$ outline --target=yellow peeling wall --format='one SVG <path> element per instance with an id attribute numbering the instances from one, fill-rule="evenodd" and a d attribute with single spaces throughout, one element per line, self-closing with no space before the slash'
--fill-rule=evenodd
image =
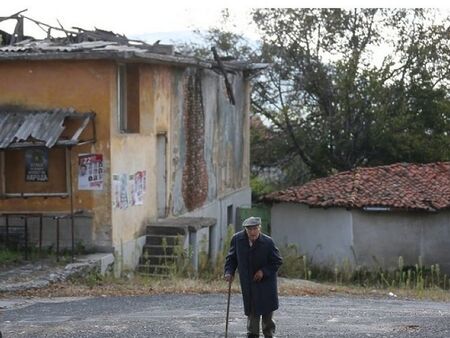
<path id="1" fill-rule="evenodd" d="M 173 172 L 180 169 L 181 163 L 171 155 L 183 152 L 184 142 L 180 135 L 184 129 L 183 118 L 184 98 L 183 93 L 184 69 L 170 66 L 139 64 L 139 88 L 140 126 L 139 133 L 120 133 L 118 125 L 117 82 L 118 63 L 111 61 L 67 60 L 63 61 L 20 61 L 0 62 L 0 105 L 15 105 L 30 109 L 72 108 L 81 112 L 92 111 L 96 113 L 97 142 L 93 145 L 88 145 L 72 148 L 72 163 L 75 209 L 93 213 L 93 241 L 98 246 L 115 248 L 121 251 L 122 245 L 131 242 L 144 233 L 146 224 L 157 219 L 157 155 L 157 135 L 163 133 L 174 133 L 167 136 L 166 182 L 167 194 L 166 206 L 180 205 L 180 212 L 169 211 L 171 215 L 183 213 L 183 204 L 181 193 L 181 181 L 177 183 Z M 243 128 L 244 136 L 238 140 L 242 147 L 243 156 L 238 156 L 236 174 L 238 178 L 236 186 L 210 180 L 214 186 L 209 197 L 212 200 L 227 193 L 231 189 L 238 189 L 249 186 L 247 170 L 241 171 L 248 168 L 248 118 L 241 113 L 248 110 L 246 95 L 239 95 L 238 108 L 231 108 L 224 90 L 218 90 L 216 82 L 224 83 L 218 76 L 212 76 L 205 84 L 203 102 L 210 117 L 207 123 L 216 125 L 214 132 L 208 134 L 207 142 L 212 142 L 217 135 L 224 135 L 223 127 L 229 131 L 230 140 L 234 140 L 232 130 L 239 132 Z M 112 185 L 114 175 L 131 175 L 146 170 L 146 189 L 142 205 L 131 205 L 125 208 L 113 207 L 115 189 Z M 104 187 L 102 191 L 77 191 L 78 153 L 97 153 L 103 155 L 104 167 Z M 70 212 L 70 198 L 47 198 L 35 197 L 26 199 L 0 199 L 0 211 L 17 212 Z M 214 145 L 214 151 L 211 170 L 216 170 L 224 153 L 221 149 L 228 146 L 220 138 Z M 236 89 L 237 93 L 247 93 L 245 85 Z M 244 120 L 230 120 L 228 116 L 241 116 Z M 169 127 L 172 113 L 177 123 Z"/>
<path id="2" fill-rule="evenodd" d="M 46 61 L 8 61 L 0 62 L 0 105 L 14 105 L 29 109 L 73 108 L 80 112 L 94 111 L 96 115 L 97 142 L 92 145 L 86 145 L 72 148 L 72 164 L 75 210 L 93 211 L 93 239 L 98 245 L 111 246 L 111 235 L 110 166 L 110 132 L 109 128 L 112 97 L 115 92 L 116 82 L 116 63 L 109 61 L 78 61 L 74 60 L 62 61 Z M 98 153 L 103 154 L 104 167 L 105 171 L 103 192 L 77 191 L 77 179 L 78 169 L 77 162 L 79 153 Z M 70 199 L 56 197 L 48 198 L 34 197 L 26 199 L 15 198 L 9 199 L 0 199 L 0 211 L 15 212 L 70 212 Z M 55 174 L 65 175 L 63 170 L 56 170 Z"/>
<path id="3" fill-rule="evenodd" d="M 114 208 L 112 212 L 113 236 L 113 245 L 118 248 L 124 243 L 135 239 L 144 233 L 146 222 L 156 220 L 157 216 L 156 176 L 157 160 L 156 156 L 157 150 L 157 134 L 162 133 L 167 133 L 172 100 L 172 80 L 173 68 L 156 65 L 139 65 L 140 133 L 130 134 L 119 132 L 117 106 L 110 107 L 112 112 L 111 127 L 111 151 L 113 155 L 111 162 L 111 175 L 132 175 L 141 170 L 146 170 L 146 190 L 143 201 L 143 205 L 136 205 L 125 208 Z M 166 166 L 170 162 L 166 160 Z M 170 145 L 166 146 L 169 150 Z"/>

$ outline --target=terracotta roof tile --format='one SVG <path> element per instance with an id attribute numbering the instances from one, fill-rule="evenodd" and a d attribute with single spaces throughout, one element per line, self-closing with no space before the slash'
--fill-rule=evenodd
<path id="1" fill-rule="evenodd" d="M 421 164 L 399 163 L 391 165 L 366 168 L 360 167 L 350 171 L 342 172 L 332 176 L 311 181 L 301 186 L 289 188 L 285 190 L 269 194 L 264 198 L 268 201 L 281 202 L 303 203 L 311 206 L 324 207 L 339 207 L 360 208 L 372 206 L 380 206 L 404 209 L 433 211 L 441 209 L 450 208 L 450 162 L 437 162 L 428 164 Z"/>

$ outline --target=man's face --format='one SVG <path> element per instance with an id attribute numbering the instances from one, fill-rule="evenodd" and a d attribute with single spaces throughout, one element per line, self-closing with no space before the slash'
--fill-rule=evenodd
<path id="1" fill-rule="evenodd" d="M 85 165 L 81 165 L 80 168 L 80 172 L 81 176 L 82 176 L 86 175 L 87 171 L 87 169 Z"/>
<path id="2" fill-rule="evenodd" d="M 260 233 L 260 225 L 254 225 L 256 226 L 251 226 L 245 227 L 246 232 L 249 238 L 252 242 L 256 240 L 259 237 Z"/>

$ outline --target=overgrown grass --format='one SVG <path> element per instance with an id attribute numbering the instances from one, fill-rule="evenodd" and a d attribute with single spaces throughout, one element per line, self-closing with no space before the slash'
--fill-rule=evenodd
<path id="1" fill-rule="evenodd" d="M 24 263 L 22 262 L 30 261 L 32 262 L 41 259 L 51 257 L 52 255 L 48 250 L 44 250 L 40 251 L 35 248 L 28 248 L 27 259 L 25 259 L 25 253 L 24 249 L 20 250 L 18 249 L 2 247 L 0 250 L 0 266 L 4 266 L 3 267 L 15 264 Z"/>
<path id="2" fill-rule="evenodd" d="M 0 249 L 0 266 L 5 266 L 20 262 L 23 258 L 23 254 L 15 250 L 8 249 L 4 248 Z"/>
<path id="3" fill-rule="evenodd" d="M 234 228 L 232 225 L 228 225 L 226 237 L 224 241 L 224 245 L 221 251 L 217 255 L 213 261 L 205 250 L 200 250 L 199 258 L 198 277 L 203 279 L 210 280 L 214 280 L 223 279 L 224 266 L 226 257 L 228 253 L 230 246 L 232 237 L 234 234 Z"/>
<path id="4" fill-rule="evenodd" d="M 316 266 L 312 264 L 306 255 L 301 255 L 295 245 L 290 245 L 281 249 L 284 262 L 279 272 L 280 275 L 288 278 L 299 278 L 321 282 L 332 283 L 336 285 L 348 285 L 369 288 L 378 288 L 382 289 L 393 288 L 418 290 L 431 289 L 435 289 L 450 290 L 450 279 L 448 275 L 441 272 L 439 264 L 434 264 L 426 267 L 422 262 L 422 258 L 418 256 L 418 262 L 414 265 L 405 266 L 403 257 L 398 257 L 398 264 L 397 268 L 388 270 L 380 267 L 371 268 L 364 266 L 354 266 L 348 261 L 344 261 L 342 264 L 334 266 L 334 268 Z"/>
<path id="5" fill-rule="evenodd" d="M 450 301 L 450 294 L 448 290 L 448 281 L 443 289 L 444 277 L 436 266 L 427 269 L 418 264 L 417 269 L 419 273 L 415 274 L 402 264 L 403 259 L 399 259 L 399 266 L 397 270 L 389 273 L 380 271 L 372 271 L 360 269 L 352 269 L 351 265 L 346 263 L 333 269 L 320 269 L 311 265 L 307 257 L 300 254 L 295 246 L 280 249 L 284 259 L 284 263 L 279 271 L 280 277 L 278 285 L 280 296 L 326 296 L 332 294 L 340 294 L 353 296 L 372 297 L 401 297 L 442 301 Z M 175 267 L 169 278 L 159 278 L 144 276 L 137 273 L 130 272 L 117 279 L 113 274 L 102 276 L 96 272 L 42 289 L 26 291 L 17 294 L 24 296 L 48 297 L 75 296 L 103 296 L 144 295 L 177 293 L 181 294 L 226 293 L 228 289 L 227 284 L 223 279 L 223 266 L 233 232 L 231 227 L 227 234 L 226 244 L 222 251 L 218 254 L 214 262 L 209 259 L 205 250 L 200 251 L 198 274 L 194 274 L 192 269 L 189 250 L 184 250 L 182 244 L 178 243 L 181 256 L 178 267 Z M 232 293 L 240 293 L 239 283 L 236 279 L 232 286 Z M 171 265 L 178 263 L 166 262 Z M 398 273 L 403 270 L 403 274 Z"/>
<path id="6" fill-rule="evenodd" d="M 34 262 L 42 259 L 55 262 L 57 264 L 66 264 L 71 261 L 72 255 L 71 249 L 67 248 L 60 249 L 59 255 L 56 254 L 56 250 L 53 246 L 42 248 L 40 251 L 39 248 L 35 246 L 31 246 L 28 248 L 27 255 L 25 255 L 25 248 L 14 248 L 2 246 L 0 248 L 0 267 L 6 267 L 15 264 L 30 262 Z M 74 249 L 74 255 L 78 255 L 86 253 L 86 251 L 84 247 L 81 243 L 77 243 Z"/>
<path id="7" fill-rule="evenodd" d="M 295 245 L 290 245 L 280 249 L 284 261 L 279 271 L 281 277 L 309 280 L 343 286 L 351 286 L 381 289 L 396 288 L 416 290 L 435 289 L 450 290 L 450 279 L 448 275 L 442 273 L 438 264 L 425 267 L 420 256 L 418 259 L 418 263 L 412 266 L 405 266 L 402 256 L 398 258 L 398 268 L 390 270 L 360 266 L 353 266 L 348 260 L 331 268 L 313 265 L 307 256 L 301 254 Z M 211 259 L 206 250 L 200 250 L 199 255 L 198 272 L 194 271 L 191 264 L 192 250 L 185 250 L 180 239 L 175 249 L 175 255 L 179 258 L 174 262 L 162 262 L 170 266 L 171 278 L 196 278 L 208 281 L 219 280 L 223 279 L 223 268 L 225 260 L 234 231 L 233 227 L 229 225 L 223 249 L 216 255 L 215 259 Z M 205 248 L 205 242 L 199 246 Z"/>
<path id="8" fill-rule="evenodd" d="M 371 270 L 360 266 L 354 267 L 348 262 L 344 262 L 340 265 L 332 268 L 326 268 L 314 266 L 306 255 L 302 255 L 296 246 L 292 245 L 280 249 L 284 261 L 279 271 L 279 276 L 288 278 L 280 278 L 279 289 L 281 295 L 301 296 L 308 295 L 321 296 L 333 293 L 367 296 L 379 296 L 390 297 L 390 292 L 400 297 L 446 301 L 450 301 L 450 280 L 448 275 L 441 273 L 439 265 L 424 266 L 420 257 L 417 264 L 410 266 L 405 266 L 403 258 L 399 256 L 397 268 L 389 271 L 380 268 Z M 171 267 L 170 277 L 165 279 L 148 277 L 130 272 L 120 278 L 116 278 L 111 274 L 107 276 L 102 276 L 97 272 L 40 290 L 22 292 L 22 295 L 51 296 L 77 296 L 140 295 L 170 293 L 222 293 L 227 291 L 227 285 L 223 278 L 223 268 L 225 260 L 234 231 L 231 225 L 228 229 L 224 247 L 212 261 L 206 250 L 201 250 L 199 254 L 198 272 L 194 271 L 191 263 L 192 249 L 185 250 L 180 237 L 174 252 L 177 256 L 177 261 L 161 262 Z M 23 253 L 0 250 L 0 263 L 21 261 Z M 239 282 L 235 281 L 232 287 L 232 292 L 240 292 Z M 203 249 L 207 246 L 201 245 Z"/>
<path id="9" fill-rule="evenodd" d="M 234 233 L 233 225 L 228 227 L 224 248 L 212 259 L 207 251 L 207 240 L 205 237 L 200 243 L 200 247 L 198 261 L 198 270 L 195 271 L 192 264 L 192 259 L 193 251 L 191 247 L 185 249 L 183 245 L 183 237 L 179 235 L 173 250 L 173 255 L 176 256 L 176 261 L 164 259 L 158 263 L 169 270 L 169 278 L 196 278 L 210 281 L 224 278 L 223 277 L 223 269 L 226 256 L 229 250 L 231 239 Z M 163 256 L 167 256 L 169 247 L 165 238 L 162 239 L 163 252 Z"/>

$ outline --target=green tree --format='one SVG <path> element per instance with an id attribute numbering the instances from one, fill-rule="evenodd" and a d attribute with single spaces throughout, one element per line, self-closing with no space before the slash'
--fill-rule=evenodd
<path id="1" fill-rule="evenodd" d="M 285 148 L 279 155 L 286 158 L 296 157 L 305 164 L 312 176 L 324 176 L 335 171 L 346 170 L 359 165 L 375 165 L 401 161 L 424 162 L 450 159 L 449 150 L 450 115 L 449 106 L 449 48 L 448 18 L 440 22 L 433 20 L 433 10 L 379 9 L 259 9 L 254 11 L 253 18 L 262 32 L 261 60 L 269 63 L 273 66 L 256 85 L 253 97 L 253 109 L 270 121 L 274 132 L 285 137 Z M 381 61 L 374 57 L 381 49 L 385 55 Z"/>
<path id="2" fill-rule="evenodd" d="M 251 162 L 254 173 L 272 167 L 283 169 L 284 185 L 298 184 L 317 177 L 363 165 L 379 165 L 402 161 L 417 162 L 450 161 L 450 79 L 449 18 L 437 18 L 438 11 L 421 9 L 258 9 L 253 11 L 253 20 L 260 29 L 261 39 L 258 43 L 248 41 L 238 34 L 214 26 L 204 36 L 205 45 L 185 46 L 184 52 L 212 59 L 211 46 L 215 46 L 220 56 L 266 63 L 271 66 L 254 83 L 252 99 L 252 113 L 262 119 L 252 118 L 251 139 Z M 229 14 L 225 10 L 222 25 L 226 22 Z"/>

